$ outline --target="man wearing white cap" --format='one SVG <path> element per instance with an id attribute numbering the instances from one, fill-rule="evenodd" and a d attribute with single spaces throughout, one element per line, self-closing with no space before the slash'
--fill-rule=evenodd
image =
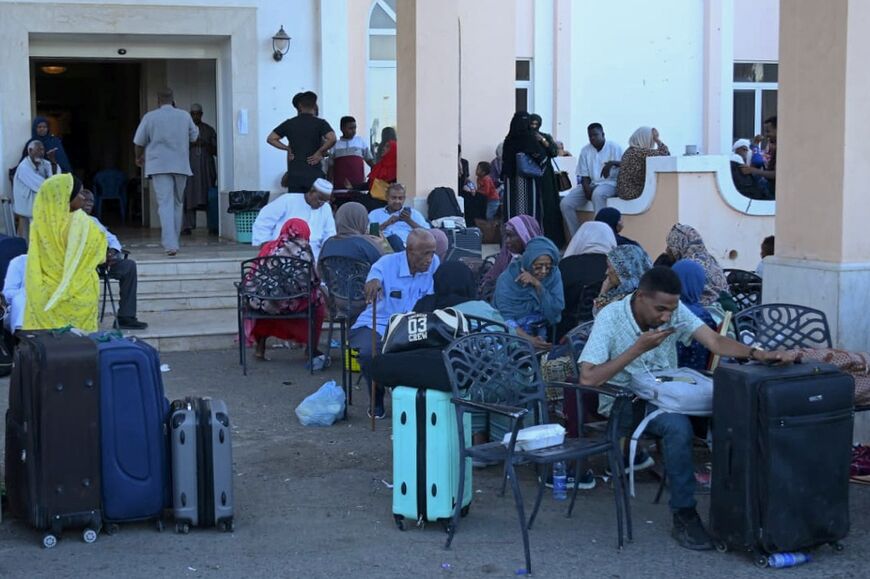
<path id="1" fill-rule="evenodd" d="M 747 139 L 739 139 L 732 144 L 732 153 L 730 161 L 732 177 L 735 187 L 741 194 L 751 199 L 762 200 L 768 200 L 774 198 L 765 179 L 755 174 L 755 169 L 751 167 L 751 142 Z"/>
<path id="2" fill-rule="evenodd" d="M 285 222 L 293 217 L 306 221 L 311 233 L 309 242 L 316 262 L 319 256 L 320 248 L 328 238 L 336 235 L 336 228 L 330 202 L 333 187 L 330 182 L 321 178 L 317 178 L 306 193 L 287 193 L 272 201 L 261 210 L 252 227 L 252 245 L 257 246 L 277 238 Z"/>

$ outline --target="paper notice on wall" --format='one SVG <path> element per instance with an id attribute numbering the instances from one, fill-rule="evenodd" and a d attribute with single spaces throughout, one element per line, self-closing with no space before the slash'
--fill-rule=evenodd
<path id="1" fill-rule="evenodd" d="M 238 133 L 242 135 L 247 135 L 249 131 L 248 110 L 243 108 L 244 109 L 239 109 L 237 125 L 238 125 Z"/>

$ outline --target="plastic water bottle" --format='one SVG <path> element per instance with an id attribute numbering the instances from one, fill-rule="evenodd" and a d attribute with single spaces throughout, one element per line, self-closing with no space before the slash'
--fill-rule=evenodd
<path id="1" fill-rule="evenodd" d="M 567 500 L 567 476 L 566 465 L 562 460 L 553 464 L 553 498 L 556 500 Z"/>
<path id="2" fill-rule="evenodd" d="M 792 553 L 787 552 L 773 554 L 768 557 L 768 566 L 772 568 L 786 568 L 800 565 L 811 561 L 811 557 L 810 555 L 798 552 Z"/>

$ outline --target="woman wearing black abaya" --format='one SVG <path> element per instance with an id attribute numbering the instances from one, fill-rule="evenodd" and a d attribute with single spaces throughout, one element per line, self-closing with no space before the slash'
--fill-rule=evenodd
<path id="1" fill-rule="evenodd" d="M 530 128 L 535 137 L 545 150 L 547 157 L 544 166 L 544 174 L 540 181 L 540 194 L 542 210 L 541 220 L 545 235 L 559 248 L 565 246 L 565 240 L 562 215 L 561 213 L 559 192 L 551 159 L 559 155 L 558 147 L 554 138 L 550 135 L 539 131 L 542 121 L 541 115 L 530 114 Z"/>
<path id="2" fill-rule="evenodd" d="M 516 158 L 518 153 L 525 153 L 536 163 L 543 165 L 548 161 L 547 151 L 531 129 L 529 113 L 524 112 L 516 112 L 511 120 L 509 132 L 504 141 L 502 178 L 505 184 L 505 193 L 503 217 L 505 221 L 518 215 L 529 215 L 541 224 L 543 214 L 542 207 L 542 178 L 529 178 L 518 175 Z"/>

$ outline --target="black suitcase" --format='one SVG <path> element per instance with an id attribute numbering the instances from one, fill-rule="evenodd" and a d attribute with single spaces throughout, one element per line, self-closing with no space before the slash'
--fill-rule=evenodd
<path id="1" fill-rule="evenodd" d="M 448 250 L 444 261 L 457 261 L 464 257 L 478 258 L 482 258 L 482 237 L 481 230 L 475 227 L 462 228 L 441 228 L 448 238 Z"/>
<path id="2" fill-rule="evenodd" d="M 9 407 L 6 414 L 5 462 L 6 466 L 6 485 L 10 510 L 14 516 L 45 532 L 43 547 L 54 547 L 62 531 L 68 527 L 84 527 L 83 538 L 88 543 L 95 541 L 102 524 L 101 509 L 100 399 L 97 345 L 88 337 L 49 331 L 25 331 L 14 354 L 14 365 L 9 388 Z"/>
<path id="3" fill-rule="evenodd" d="M 713 456 L 710 518 L 710 529 L 720 550 L 733 549 L 753 552 L 759 565 L 766 566 L 766 554 L 799 550 L 826 543 L 841 548 L 838 542 L 849 532 L 849 473 L 853 427 L 854 383 L 852 377 L 829 365 L 816 363 L 779 367 L 751 364 L 743 365 L 724 363 L 714 373 Z"/>

